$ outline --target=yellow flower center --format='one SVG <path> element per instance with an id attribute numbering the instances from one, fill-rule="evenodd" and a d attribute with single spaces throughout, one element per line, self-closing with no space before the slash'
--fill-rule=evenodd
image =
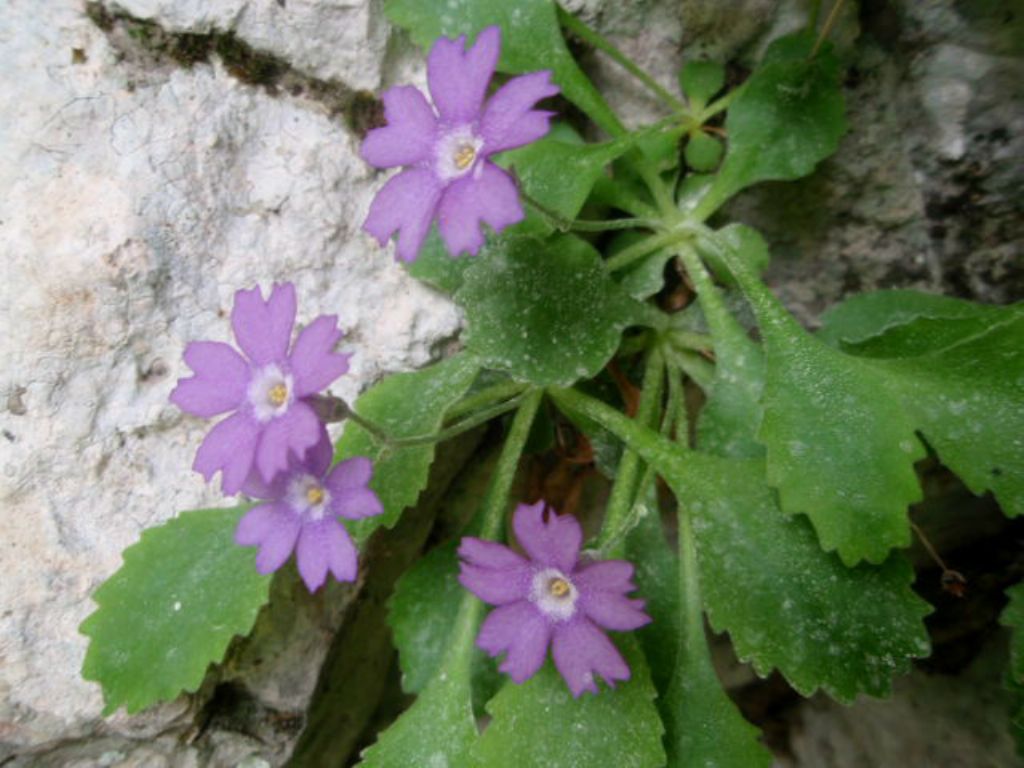
<path id="1" fill-rule="evenodd" d="M 566 580 L 559 578 L 553 578 L 548 585 L 548 591 L 553 597 L 560 598 L 564 598 L 570 593 L 571 589 L 570 585 Z"/>
<path id="2" fill-rule="evenodd" d="M 306 494 L 306 499 L 311 506 L 316 506 L 322 503 L 325 497 L 325 494 L 323 488 L 314 485 L 307 489 Z"/>
<path id="3" fill-rule="evenodd" d="M 454 163 L 457 169 L 461 170 L 465 170 L 474 162 L 477 153 L 475 148 L 470 144 L 464 143 L 457 148 L 453 156 Z"/>
<path id="4" fill-rule="evenodd" d="M 268 402 L 275 407 L 279 407 L 286 402 L 288 395 L 288 391 L 287 386 L 283 383 L 279 383 L 271 387 L 267 396 Z"/>

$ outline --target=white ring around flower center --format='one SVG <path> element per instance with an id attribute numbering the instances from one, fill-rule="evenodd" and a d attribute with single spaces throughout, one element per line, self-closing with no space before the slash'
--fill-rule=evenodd
<path id="1" fill-rule="evenodd" d="M 543 612 L 549 617 L 557 621 L 565 621 L 573 617 L 576 611 L 575 605 L 578 598 L 578 590 L 569 578 L 558 569 L 548 568 L 535 573 L 532 580 L 529 599 Z"/>
<path id="2" fill-rule="evenodd" d="M 444 135 L 438 140 L 435 151 L 436 157 L 436 173 L 443 181 L 450 181 L 472 172 L 479 167 L 478 163 L 480 150 L 484 145 L 483 139 L 474 134 L 470 126 L 461 126 Z"/>
<path id="3" fill-rule="evenodd" d="M 309 474 L 303 474 L 294 478 L 289 485 L 286 494 L 286 501 L 293 511 L 308 521 L 314 522 L 322 519 L 326 515 L 331 498 L 330 493 L 323 485 L 321 480 Z"/>
<path id="4" fill-rule="evenodd" d="M 276 364 L 269 364 L 254 373 L 249 385 L 247 395 L 257 421 L 265 422 L 283 414 L 288 408 L 294 399 L 293 388 L 293 380 L 291 376 L 282 372 Z"/>

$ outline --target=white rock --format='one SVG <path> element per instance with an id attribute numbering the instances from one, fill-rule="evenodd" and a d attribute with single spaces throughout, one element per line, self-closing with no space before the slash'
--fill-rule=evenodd
<path id="1" fill-rule="evenodd" d="M 3 264 L 0 393 L 3 399 L 0 475 L 0 603 L 6 612 L 0 626 L 0 744 L 26 746 L 87 735 L 99 726 L 99 689 L 78 676 L 86 644 L 76 627 L 94 608 L 87 596 L 120 565 L 120 552 L 146 528 L 188 508 L 224 502 L 189 469 L 206 424 L 181 415 L 166 399 L 178 376 L 187 375 L 180 352 L 191 339 L 229 339 L 226 316 L 236 288 L 294 280 L 300 296 L 300 320 L 337 312 L 354 355 L 351 373 L 335 390 L 348 398 L 386 371 L 421 365 L 430 358 L 432 345 L 456 332 L 459 317 L 451 305 L 408 278 L 359 228 L 370 199 L 382 180 L 356 156 L 358 141 L 316 105 L 242 85 L 216 66 L 200 65 L 190 70 L 140 71 L 119 62 L 100 31 L 86 19 L 77 0 L 50 2 L 45 13 L 31 0 L 11 0 L 0 7 L 0 58 L 11 73 L 0 85 L 1 145 L 0 258 Z M 332 66 L 349 83 L 373 84 L 376 77 L 360 56 L 380 61 L 371 50 L 344 53 L 342 44 Z M 186 3 L 219 25 L 231 3 Z M 147 720 L 121 718 L 103 727 L 116 732 L 145 727 Z M 368 3 L 335 4 L 336 13 L 367 14 Z M 180 706 L 157 713 L 155 724 L 180 715 Z M 72 48 L 83 51 L 87 62 L 73 65 Z M 346 31 L 365 39 L 367 28 Z M 288 3 L 296 15 L 306 6 Z"/>

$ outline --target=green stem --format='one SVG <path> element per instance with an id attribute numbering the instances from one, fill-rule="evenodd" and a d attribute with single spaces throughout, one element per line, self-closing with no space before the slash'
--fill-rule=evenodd
<path id="1" fill-rule="evenodd" d="M 698 299 L 713 338 L 734 335 L 738 333 L 746 334 L 729 311 L 720 292 L 694 248 L 688 244 L 684 244 L 677 252 L 685 268 L 697 291 Z"/>
<path id="2" fill-rule="evenodd" d="M 705 391 L 709 389 L 714 377 L 715 368 L 713 364 L 699 354 L 670 345 L 666 350 L 666 354 L 670 362 L 680 369 L 699 386 Z"/>
<path id="3" fill-rule="evenodd" d="M 346 403 L 342 403 L 344 414 L 344 419 L 353 422 L 367 432 L 379 443 L 389 446 L 394 445 L 394 439 L 381 428 L 371 421 L 364 418 L 357 414 L 353 408 L 349 407 Z"/>
<path id="4" fill-rule="evenodd" d="M 605 262 L 605 266 L 608 272 L 614 272 L 625 268 L 646 256 L 662 248 L 684 241 L 692 236 L 691 232 L 675 230 L 653 235 L 625 248 Z"/>
<path id="5" fill-rule="evenodd" d="M 480 538 L 494 540 L 500 532 L 508 504 L 509 495 L 522 453 L 543 395 L 543 390 L 533 390 L 525 395 L 514 418 L 491 479 L 490 485 L 483 501 L 481 511 Z M 461 664 L 468 669 L 472 657 L 471 651 L 483 609 L 483 603 L 468 591 L 461 601 L 451 638 L 451 643 L 444 667 L 450 669 Z"/>
<path id="6" fill-rule="evenodd" d="M 823 27 L 816 40 L 809 57 L 813 59 L 818 53 L 821 47 L 830 34 L 839 17 L 839 14 L 844 4 L 844 0 L 836 0 L 824 23 Z"/>
<path id="7" fill-rule="evenodd" d="M 661 225 L 657 221 L 644 218 L 625 218 L 605 220 L 569 220 L 531 197 L 520 186 L 520 195 L 524 200 L 547 220 L 557 230 L 564 232 L 573 231 L 585 231 L 592 232 L 631 229 L 657 229 Z"/>
<path id="8" fill-rule="evenodd" d="M 650 165 L 646 157 L 638 149 L 630 152 L 627 156 L 632 162 L 651 193 L 666 224 L 672 224 L 679 220 L 680 214 L 671 193 L 662 180 L 657 170 Z"/>
<path id="9" fill-rule="evenodd" d="M 713 102 L 703 109 L 698 117 L 699 125 L 704 125 L 709 120 L 721 112 L 726 110 L 735 99 L 745 90 L 746 83 L 733 89 Z"/>
<path id="10" fill-rule="evenodd" d="M 661 434 L 669 439 L 674 428 L 677 432 L 677 441 L 684 441 L 688 443 L 686 408 L 681 378 L 683 372 L 673 365 L 668 365 L 666 373 L 668 384 L 668 389 L 665 416 L 662 426 Z"/>
<path id="11" fill-rule="evenodd" d="M 653 93 L 674 110 L 679 111 L 686 111 L 686 105 L 678 98 L 669 92 L 614 46 L 611 42 L 558 5 L 557 7 L 559 23 L 566 29 L 573 33 L 586 42 L 607 55 L 637 79 Z"/>
<path id="12" fill-rule="evenodd" d="M 672 328 L 668 337 L 668 341 L 682 350 L 691 351 L 709 350 L 714 348 L 714 344 L 712 336 L 683 329 Z"/>
<path id="13" fill-rule="evenodd" d="M 689 452 L 683 447 L 669 441 L 658 433 L 597 399 L 570 388 L 549 388 L 548 393 L 560 410 L 585 417 L 599 424 L 621 440 L 647 463 L 657 465 L 659 469 L 683 476 L 691 474 L 685 471 L 684 459 Z"/>
<path id="14" fill-rule="evenodd" d="M 617 557 L 621 552 L 621 543 L 625 541 L 627 535 L 637 524 L 641 512 L 640 500 L 646 499 L 648 493 L 658 474 L 656 469 L 652 464 L 647 464 L 633 498 L 633 502 L 625 521 L 619 528 L 616 536 L 609 535 L 600 549 L 603 557 Z M 673 429 L 677 423 L 685 423 L 685 412 L 683 403 L 679 371 L 668 366 L 665 371 L 668 384 L 668 392 L 666 405 L 663 416 L 660 431 L 662 437 L 669 438 Z"/>
<path id="15" fill-rule="evenodd" d="M 696 238 L 696 248 L 711 251 L 725 263 L 752 309 L 763 334 L 769 326 L 783 324 L 789 327 L 800 328 L 799 325 L 755 273 L 751 271 L 743 260 L 739 258 L 731 246 L 722 243 L 717 235 L 711 229 Z M 730 315 L 733 326 L 740 327 Z"/>
<path id="16" fill-rule="evenodd" d="M 523 395 L 479 411 L 463 420 L 449 427 L 432 434 L 413 436 L 405 438 L 393 438 L 386 445 L 397 448 L 436 443 L 450 439 L 470 430 L 518 407 L 522 401 Z"/>
<path id="17" fill-rule="evenodd" d="M 446 414 L 447 420 L 454 420 L 468 413 L 472 413 L 496 402 L 509 399 L 524 392 L 528 385 L 511 381 L 494 384 L 468 396 L 454 405 Z"/>
<path id="18" fill-rule="evenodd" d="M 629 517 L 635 503 L 637 487 L 637 478 L 641 468 L 641 461 L 638 455 L 628 448 L 621 458 L 599 538 L 598 545 L 602 550 L 610 551 L 612 542 L 619 542 L 628 528 Z M 645 369 L 640 400 L 635 418 L 640 424 L 651 426 L 661 401 L 664 377 L 664 359 L 656 347 L 649 352 Z"/>
<path id="19" fill-rule="evenodd" d="M 679 587 L 682 604 L 681 620 L 683 625 L 680 640 L 680 658 L 697 658 L 708 655 L 707 643 L 704 631 L 702 601 L 700 591 L 696 547 L 689 513 L 681 503 L 678 514 L 679 528 Z"/>

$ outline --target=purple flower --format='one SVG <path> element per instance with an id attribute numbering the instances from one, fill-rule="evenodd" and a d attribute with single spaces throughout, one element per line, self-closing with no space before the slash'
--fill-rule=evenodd
<path id="1" fill-rule="evenodd" d="M 610 685 L 630 677 L 629 667 L 601 629 L 632 630 L 651 622 L 643 611 L 644 601 L 626 597 L 636 586 L 632 583 L 633 565 L 621 560 L 581 563 L 578 558 L 583 536 L 579 523 L 571 516 L 551 514 L 545 523 L 545 502 L 531 506 L 518 505 L 512 522 L 516 537 L 530 559 L 524 558 L 504 545 L 471 537 L 464 538 L 458 551 L 462 561 L 459 582 L 481 599 L 498 607 L 483 622 L 476 644 L 492 656 L 508 652 L 499 668 L 520 684 L 538 671 L 544 662 L 550 642 L 555 664 L 575 698 L 587 689 L 597 694 L 596 673 Z"/>
<path id="2" fill-rule="evenodd" d="M 320 316 L 302 330 L 289 352 L 296 311 L 295 289 L 291 283 L 274 286 L 268 301 L 264 302 L 259 288 L 237 291 L 231 318 L 235 338 L 245 357 L 228 344 L 217 342 L 190 342 L 183 358 L 196 375 L 180 379 L 169 399 L 187 413 L 204 418 L 234 412 L 214 426 L 198 449 L 193 468 L 209 480 L 221 470 L 224 493 L 238 493 L 254 465 L 267 483 L 288 467 L 289 455 L 300 457 L 321 438 L 322 426 L 315 411 L 305 399 L 321 391 L 348 370 L 348 356 L 332 351 L 343 334 L 336 326 L 336 316 Z"/>
<path id="3" fill-rule="evenodd" d="M 332 447 L 325 429 L 320 426 L 318 442 L 301 459 L 291 456 L 286 471 L 277 474 L 272 482 L 266 483 L 257 471 L 251 474 L 242 487 L 247 495 L 267 501 L 248 511 L 240 521 L 235 534 L 235 541 L 242 546 L 260 546 L 256 561 L 257 571 L 265 574 L 275 571 L 285 563 L 294 549 L 299 572 L 310 591 L 315 592 L 325 581 L 329 570 L 339 581 L 355 581 L 358 555 L 351 537 L 337 518 L 356 519 L 381 514 L 384 508 L 375 493 L 367 487 L 374 467 L 368 458 L 356 457 L 341 462 L 331 469 Z"/>
<path id="4" fill-rule="evenodd" d="M 546 70 L 510 79 L 484 104 L 485 94 L 500 55 L 500 28 L 488 27 L 480 33 L 475 44 L 466 52 L 464 36 L 454 40 L 439 38 L 429 53 L 427 75 L 434 108 L 415 86 L 395 86 L 383 94 L 387 126 L 370 131 L 361 148 L 362 157 L 378 169 L 409 165 L 408 169 L 390 179 L 373 200 L 364 228 L 383 246 L 394 232 L 399 232 L 397 255 L 403 261 L 414 261 L 435 217 L 438 221 L 440 234 L 452 256 L 465 252 L 476 255 L 483 243 L 481 221 L 497 232 L 524 218 L 515 182 L 507 173 L 488 160 L 491 155 L 533 142 L 548 133 L 551 112 L 532 109 L 536 102 L 559 92 Z"/>

